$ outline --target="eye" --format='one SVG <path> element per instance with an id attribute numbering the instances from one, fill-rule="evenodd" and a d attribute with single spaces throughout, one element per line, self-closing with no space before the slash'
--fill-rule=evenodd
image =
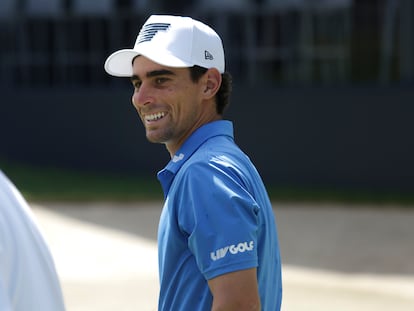
<path id="1" fill-rule="evenodd" d="M 169 79 L 162 77 L 158 77 L 155 79 L 155 83 L 156 85 L 160 85 L 167 81 Z"/>
<path id="2" fill-rule="evenodd" d="M 133 83 L 132 84 L 135 89 L 139 89 L 142 83 L 140 80 L 135 80 L 131 82 Z"/>

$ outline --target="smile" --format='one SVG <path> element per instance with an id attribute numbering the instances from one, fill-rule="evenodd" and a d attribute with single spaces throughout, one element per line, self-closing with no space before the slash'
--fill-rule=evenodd
<path id="1" fill-rule="evenodd" d="M 165 112 L 157 112 L 159 113 L 149 114 L 145 116 L 145 121 L 150 122 L 156 121 L 161 119 L 165 116 Z"/>

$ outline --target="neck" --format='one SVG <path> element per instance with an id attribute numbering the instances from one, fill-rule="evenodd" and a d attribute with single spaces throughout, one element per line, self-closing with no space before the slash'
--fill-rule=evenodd
<path id="1" fill-rule="evenodd" d="M 171 159 L 176 155 L 177 151 L 180 149 L 183 144 L 196 130 L 204 125 L 215 121 L 222 120 L 222 116 L 221 115 L 217 115 L 213 118 L 209 119 L 209 121 L 205 122 L 202 123 L 192 129 L 181 141 L 177 143 L 176 141 L 175 143 L 169 142 L 165 143 L 165 145 L 170 155 Z"/>

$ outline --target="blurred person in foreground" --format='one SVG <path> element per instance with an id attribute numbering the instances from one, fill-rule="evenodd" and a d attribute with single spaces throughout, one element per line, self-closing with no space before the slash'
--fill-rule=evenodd
<path id="1" fill-rule="evenodd" d="M 63 298 L 60 285 L 53 260 L 47 245 L 39 229 L 34 216 L 29 206 L 21 194 L 7 177 L 0 170 L 0 311 L 61 311 L 65 310 Z"/>
<path id="2" fill-rule="evenodd" d="M 269 311 L 280 310 L 282 295 L 281 264 L 276 225 L 270 200 L 260 176 L 249 159 L 234 142 L 232 122 L 223 119 L 224 110 L 228 106 L 231 89 L 231 75 L 225 71 L 224 52 L 221 39 L 216 32 L 205 24 L 188 17 L 151 15 L 139 32 L 134 48 L 117 51 L 107 58 L 104 69 L 111 75 L 121 77 L 130 77 L 134 88 L 132 101 L 145 127 L 147 140 L 164 144 L 171 156 L 170 162 L 157 175 L 163 189 L 165 199 L 158 230 L 159 276 L 160 280 L 159 311 L 262 310 Z"/>

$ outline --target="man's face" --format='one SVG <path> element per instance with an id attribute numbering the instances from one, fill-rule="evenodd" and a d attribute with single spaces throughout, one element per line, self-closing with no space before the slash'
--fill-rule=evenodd
<path id="1" fill-rule="evenodd" d="M 153 62 L 144 56 L 138 56 L 133 63 L 133 77 L 131 78 L 134 88 L 134 92 L 132 98 L 132 103 L 138 112 L 146 130 L 146 135 L 148 140 L 155 143 L 165 143 L 171 154 L 174 154 L 185 140 L 190 136 L 192 132 L 205 122 L 205 105 L 203 105 L 203 99 L 204 79 L 202 78 L 196 83 L 191 80 L 190 73 L 188 68 L 174 68 L 163 66 Z"/>

